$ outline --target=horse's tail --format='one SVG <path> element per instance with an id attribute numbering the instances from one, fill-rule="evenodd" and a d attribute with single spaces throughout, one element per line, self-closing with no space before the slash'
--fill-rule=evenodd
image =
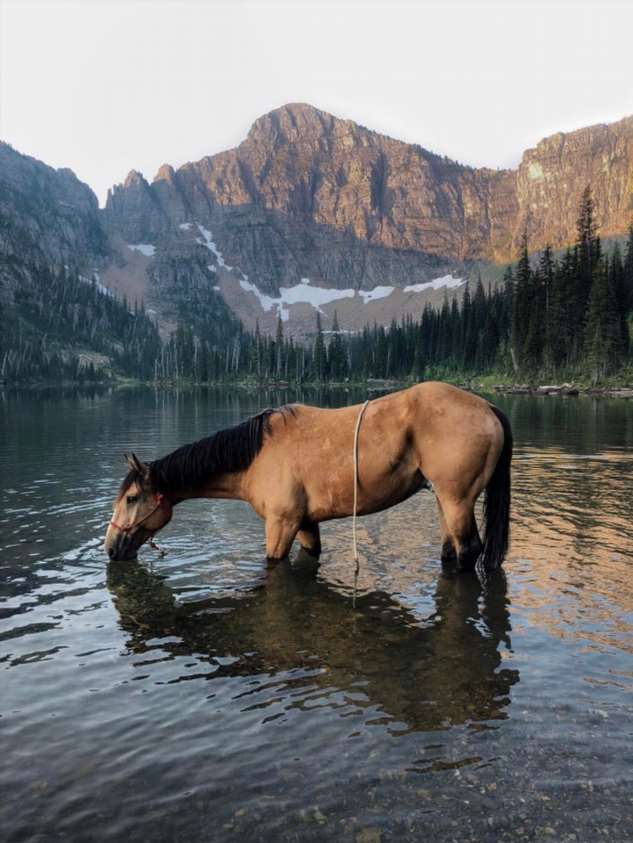
<path id="1" fill-rule="evenodd" d="M 485 525 L 485 534 L 482 561 L 486 569 L 494 569 L 501 566 L 508 548 L 511 493 L 511 463 L 513 448 L 513 439 L 511 425 L 506 415 L 494 405 L 490 405 L 492 409 L 502 426 L 504 438 L 503 446 L 492 476 L 486 489 L 483 512 Z"/>

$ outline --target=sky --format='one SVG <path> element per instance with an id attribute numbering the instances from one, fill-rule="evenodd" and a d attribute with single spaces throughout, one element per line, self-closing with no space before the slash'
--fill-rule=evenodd
<path id="1" fill-rule="evenodd" d="M 287 102 L 305 102 L 381 132 L 475 166 L 505 167 L 517 165 L 522 152 L 549 134 L 633 115 L 633 4 L 625 0 L 530 0 L 441 1 L 407 0 L 284 0 L 226 0 L 0 0 L 0 138 L 55 167 L 69 167 L 104 200 L 108 187 L 123 180 L 130 169 L 140 170 L 150 181 L 163 162 L 177 166 L 237 145 L 257 117 Z"/>

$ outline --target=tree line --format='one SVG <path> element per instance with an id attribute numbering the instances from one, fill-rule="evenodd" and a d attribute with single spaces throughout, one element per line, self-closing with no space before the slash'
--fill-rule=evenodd
<path id="1" fill-rule="evenodd" d="M 0 379 L 108 377 L 107 372 L 80 365 L 76 358 L 57 349 L 64 341 L 89 347 L 110 357 L 117 372 L 156 382 L 189 381 L 215 383 L 233 381 L 319 383 L 381 379 L 468 378 L 492 373 L 517 380 L 589 378 L 596 383 L 631 363 L 630 323 L 633 310 L 633 226 L 623 250 L 617 241 L 609 250 L 603 248 L 596 225 L 594 204 L 589 186 L 583 195 L 578 214 L 576 243 L 557 255 L 549 244 L 539 255 L 530 257 L 527 233 L 523 236 L 518 261 L 506 269 L 502 284 L 467 283 L 460 301 L 446 295 L 440 309 L 427 304 L 418 317 L 408 315 L 388 326 L 368 325 L 356 333 L 341 331 L 335 314 L 331 330 L 324 331 L 318 310 L 313 337 L 303 344 L 285 336 L 283 321 L 279 317 L 275 336 L 246 331 L 238 321 L 217 318 L 217 303 L 196 299 L 196 319 L 181 311 L 176 329 L 164 343 L 141 305 L 130 306 L 100 292 L 96 282 L 88 283 L 75 273 L 40 271 L 37 282 L 24 285 L 15 295 L 14 313 L 0 311 Z"/>
<path id="2" fill-rule="evenodd" d="M 231 342 L 219 348 L 197 340 L 189 328 L 181 325 L 162 354 L 156 377 L 217 381 L 250 378 L 258 381 L 339 382 L 347 380 L 467 377 L 495 373 L 504 378 L 589 378 L 596 383 L 631 362 L 630 324 L 633 307 L 633 226 L 623 253 L 617 241 L 608 252 L 603 249 L 597 229 L 591 189 L 587 186 L 579 208 L 576 243 L 557 255 L 550 244 L 535 259 L 530 257 L 527 233 L 522 239 L 518 261 L 507 268 L 501 285 L 467 284 L 460 302 L 446 295 L 440 309 L 427 304 L 418 319 L 408 315 L 386 327 L 374 324 L 357 333 L 342 333 L 335 313 L 331 331 L 324 332 L 318 311 L 312 342 L 301 345 L 284 336 L 283 323 L 279 317 L 275 336 L 262 336 L 258 326 L 253 334 L 240 329 Z"/>
<path id="3" fill-rule="evenodd" d="M 161 349 L 161 341 L 155 324 L 137 303 L 132 308 L 125 298 L 121 301 L 99 288 L 96 278 L 88 279 L 68 267 L 58 271 L 45 267 L 25 267 L 16 263 L 13 276 L 19 280 L 11 303 L 0 304 L 0 382 L 14 382 L 34 380 L 55 381 L 96 381 L 110 379 L 110 367 L 102 366 L 100 359 L 109 360 L 118 372 L 146 379 L 153 377 L 155 359 Z"/>

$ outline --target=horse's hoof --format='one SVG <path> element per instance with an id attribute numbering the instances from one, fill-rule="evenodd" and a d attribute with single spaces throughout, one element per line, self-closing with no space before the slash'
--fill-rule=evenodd
<path id="1" fill-rule="evenodd" d="M 301 546 L 291 564 L 292 570 L 301 573 L 314 573 L 318 569 L 320 564 L 319 559 L 319 555 L 312 552 Z"/>

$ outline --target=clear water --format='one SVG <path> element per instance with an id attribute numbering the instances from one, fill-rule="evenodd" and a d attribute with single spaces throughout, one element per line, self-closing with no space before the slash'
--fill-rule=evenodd
<path id="1" fill-rule="evenodd" d="M 396 508 L 361 520 L 362 569 L 357 610 L 351 608 L 353 573 L 349 520 L 323 525 L 324 552 L 319 571 L 264 564 L 262 523 L 245 503 L 185 502 L 160 538 L 165 558 L 143 549 L 138 564 L 108 564 L 100 546 L 114 493 L 124 471 L 121 452 L 132 449 L 148 459 L 297 395 L 206 391 L 184 394 L 138 391 L 67 395 L 5 393 L 0 400 L 0 828 L 3 840 L 260 841 L 336 840 L 359 841 L 633 840 L 633 404 L 627 401 L 514 397 L 499 399 L 515 429 L 513 540 L 505 574 L 482 585 L 475 576 L 445 577 L 440 570 L 437 514 L 431 493 L 423 492 Z M 353 403 L 364 395 L 344 393 L 298 396 L 311 403 Z"/>

